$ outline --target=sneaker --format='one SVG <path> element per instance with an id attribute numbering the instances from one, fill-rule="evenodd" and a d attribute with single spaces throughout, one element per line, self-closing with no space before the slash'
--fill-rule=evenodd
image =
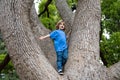
<path id="1" fill-rule="evenodd" d="M 61 75 L 63 75 L 64 74 L 61 68 L 59 71 L 58 69 L 58 73 Z"/>

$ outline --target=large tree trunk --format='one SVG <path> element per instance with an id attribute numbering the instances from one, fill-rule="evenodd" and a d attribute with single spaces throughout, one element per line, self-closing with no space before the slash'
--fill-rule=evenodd
<path id="1" fill-rule="evenodd" d="M 1 31 L 7 47 L 8 51 L 17 73 L 19 76 L 21 80 L 55 80 L 59 79 L 59 76 L 55 70 L 51 65 L 44 55 L 43 52 L 40 47 L 39 47 L 30 27 L 32 27 L 31 24 L 30 16 L 30 12 L 33 2 L 32 0 L 13 0 L 2 0 L 0 6 L 0 25 Z"/>
<path id="2" fill-rule="evenodd" d="M 39 23 L 36 16 L 32 16 L 30 15 L 35 13 L 30 13 L 32 8 L 33 0 L 0 0 L 0 28 L 2 32 L 2 34 L 11 58 L 15 68 L 21 80 L 119 80 L 120 78 L 119 74 L 120 75 L 119 71 L 120 71 L 119 67 L 119 63 L 109 69 L 99 63 L 99 57 L 100 59 L 99 52 L 99 45 L 100 17 L 100 0 L 78 0 L 77 13 L 76 11 L 75 18 L 73 24 L 69 24 L 70 26 L 73 25 L 72 28 L 72 33 L 70 38 L 69 51 L 69 58 L 67 63 L 65 67 L 65 72 L 63 76 L 59 76 L 56 71 L 54 67 L 50 64 L 53 64 L 45 57 L 44 53 L 48 54 L 48 49 L 49 49 L 54 52 L 52 48 L 49 47 L 52 43 L 49 43 L 51 41 L 38 42 L 40 41 L 36 38 L 40 35 L 38 34 L 43 35 L 48 33 L 49 31 L 44 28 L 41 23 Z M 72 16 L 68 16 L 68 19 L 65 18 L 66 22 L 70 19 L 72 19 Z M 46 45 L 47 43 L 51 44 L 50 45 Z M 65 12 L 66 12 L 70 10 L 66 10 Z M 45 46 L 47 46 L 47 48 L 45 48 Z M 61 16 L 63 15 L 62 13 Z"/>
<path id="3" fill-rule="evenodd" d="M 100 65 L 99 60 L 99 38 L 100 24 L 99 26 L 100 20 L 100 4 L 99 0 L 81 0 L 77 3 L 81 5 L 78 5 L 77 10 L 74 21 L 74 27 L 72 29 L 72 33 L 70 41 L 70 54 L 68 63 L 67 68 L 68 69 L 67 73 L 69 77 L 73 80 L 79 80 L 77 79 L 84 80 L 95 80 L 99 79 L 104 80 L 109 80 L 109 76 L 106 73 L 106 69 Z M 73 68 L 74 68 L 74 70 L 70 69 Z M 74 77 L 72 76 L 73 74 L 74 76 Z M 106 76 L 108 77 L 105 77 Z"/>
<path id="4" fill-rule="evenodd" d="M 40 46 L 46 57 L 52 65 L 55 69 L 56 67 L 56 55 L 53 45 L 52 40 L 48 39 L 44 40 L 39 40 L 38 38 L 41 36 L 49 34 L 50 30 L 46 29 L 40 22 L 37 15 L 35 8 L 35 5 L 33 4 L 32 8 L 30 12 L 31 12 L 30 15 L 31 25 L 31 29 L 33 33 L 33 35 L 34 35 L 37 42 L 39 46 Z"/>

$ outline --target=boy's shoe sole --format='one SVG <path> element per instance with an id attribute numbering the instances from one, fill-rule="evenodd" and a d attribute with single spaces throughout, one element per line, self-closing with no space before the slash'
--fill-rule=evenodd
<path id="1" fill-rule="evenodd" d="M 63 72 L 59 72 L 60 76 L 61 75 L 65 74 Z"/>
<path id="2" fill-rule="evenodd" d="M 59 68 L 58 72 L 61 76 L 62 75 L 64 74 L 61 68 L 60 70 Z"/>

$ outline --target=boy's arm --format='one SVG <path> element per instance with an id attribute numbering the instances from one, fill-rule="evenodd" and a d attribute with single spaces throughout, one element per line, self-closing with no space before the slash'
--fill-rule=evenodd
<path id="1" fill-rule="evenodd" d="M 42 40 L 46 38 L 50 37 L 50 34 L 47 35 L 39 37 L 40 40 Z"/>
<path id="2" fill-rule="evenodd" d="M 69 32 L 67 34 L 67 39 L 68 39 L 72 31 L 73 30 L 69 30 Z"/>

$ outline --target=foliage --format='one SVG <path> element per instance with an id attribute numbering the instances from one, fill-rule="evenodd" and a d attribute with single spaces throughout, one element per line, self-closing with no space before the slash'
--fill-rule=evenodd
<path id="1" fill-rule="evenodd" d="M 8 69 L 10 71 L 14 70 L 14 68 L 12 62 L 10 61 L 7 65 L 2 72 L 4 73 L 8 73 Z M 0 57 L 0 62 L 1 64 L 4 59 L 6 55 L 7 54 L 1 54 Z"/>
<path id="2" fill-rule="evenodd" d="M 15 70 L 11 61 L 6 65 L 8 66 L 4 66 L 6 67 L 1 71 L 0 76 L 0 80 L 19 80 L 18 76 L 15 71 Z M 7 54 L 0 54 L 0 63 L 3 61 L 6 55 Z"/>
<path id="3" fill-rule="evenodd" d="M 11 61 L 6 65 L 8 66 L 4 66 L 6 67 L 1 71 L 0 76 L 0 80 L 19 80 L 18 76 L 17 75 L 13 66 L 12 62 Z M 1 64 L 7 54 L 7 50 L 4 42 L 3 41 L 1 33 L 0 36 L 0 62 Z"/>
<path id="4" fill-rule="evenodd" d="M 49 4 L 48 9 L 48 13 L 47 11 L 43 14 L 40 16 L 40 20 L 44 25 L 45 27 L 51 30 L 54 30 L 55 28 L 55 24 L 56 26 L 57 21 L 61 19 L 55 5 L 54 6 L 55 2 L 54 0 L 53 0 L 51 4 Z M 39 5 L 39 13 L 43 11 L 45 7 L 45 4 L 47 0 L 41 0 L 41 3 Z"/>
<path id="5" fill-rule="evenodd" d="M 11 71 L 8 71 L 8 73 L 1 73 L 0 76 L 0 80 L 19 80 L 19 78 L 15 71 L 15 70 Z"/>
<path id="6" fill-rule="evenodd" d="M 7 52 L 7 50 L 5 46 L 5 42 L 4 44 L 1 33 L 0 36 L 0 54 L 6 54 Z"/>
<path id="7" fill-rule="evenodd" d="M 107 29 L 108 33 L 109 31 L 111 35 L 112 32 L 119 32 L 120 30 L 120 26 L 119 28 L 120 24 L 120 19 L 119 21 L 120 17 L 120 5 L 119 7 L 120 3 L 120 0 L 102 0 L 101 7 L 102 11 L 102 15 L 104 19 L 102 23 L 104 24 L 102 24 L 103 26 L 102 27 Z"/>
<path id="8" fill-rule="evenodd" d="M 78 0 L 67 0 L 67 2 L 72 11 L 76 10 L 76 7 Z"/>
<path id="9" fill-rule="evenodd" d="M 104 58 L 107 63 L 106 67 L 107 65 L 108 67 L 113 64 L 119 61 L 120 61 L 120 44 L 119 46 L 120 42 L 120 32 L 113 32 L 115 33 L 111 34 L 110 38 L 108 39 L 104 36 L 102 36 L 102 40 L 100 44 L 101 46 L 101 50 L 104 54 Z"/>
<path id="10" fill-rule="evenodd" d="M 55 4 L 55 0 L 52 0 L 52 2 L 53 3 L 49 4 L 48 9 L 48 13 L 47 11 L 43 14 L 40 16 L 40 20 L 44 25 L 45 27 L 51 30 L 54 30 L 55 28 L 56 23 L 61 19 L 61 18 L 56 8 Z M 39 13 L 43 11 L 45 9 L 45 5 L 47 1 L 48 0 L 41 0 L 40 4 L 39 5 Z M 72 10 L 73 7 L 76 8 L 76 5 L 78 0 L 67 0 L 69 6 Z"/>
<path id="11" fill-rule="evenodd" d="M 119 28 L 120 24 L 120 19 L 119 21 L 120 17 L 120 5 L 119 7 L 120 3 L 120 0 L 101 0 L 102 17 L 102 23 L 101 21 L 102 25 L 102 30 L 106 30 L 109 34 L 110 32 L 109 36 L 110 34 L 110 39 L 107 39 L 103 34 L 102 36 L 101 43 L 101 51 L 103 54 L 103 56 L 106 62 L 107 62 L 106 66 L 109 66 L 119 61 L 120 60 L 119 56 L 120 58 L 120 45 L 119 47 L 120 43 L 120 32 L 119 34 L 120 30 L 120 26 Z M 102 34 L 104 33 L 104 31 L 101 32 L 103 32 Z"/>

